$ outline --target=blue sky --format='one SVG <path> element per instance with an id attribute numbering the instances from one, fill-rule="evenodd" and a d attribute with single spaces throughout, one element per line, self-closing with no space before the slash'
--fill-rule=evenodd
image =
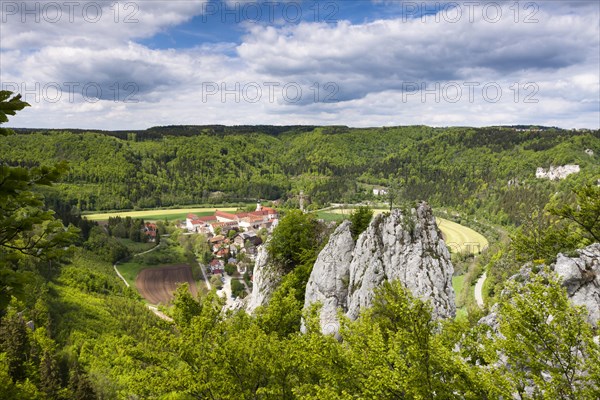
<path id="1" fill-rule="evenodd" d="M 312 0 L 302 1 L 231 1 L 211 0 L 204 5 L 201 15 L 194 16 L 189 21 L 159 33 L 149 38 L 140 40 L 140 44 L 159 49 L 176 48 L 180 49 L 189 48 L 208 43 L 233 42 L 238 43 L 242 41 L 248 25 L 297 25 L 303 23 L 319 22 L 334 24 L 343 20 L 357 24 L 374 21 L 380 19 L 403 17 L 409 19 L 419 18 L 424 15 L 433 15 L 442 10 L 454 7 L 453 3 L 438 2 L 431 4 L 417 2 L 410 6 L 399 2 L 374 2 L 367 0 L 329 1 Z"/>
<path id="2" fill-rule="evenodd" d="M 141 129 L 157 125 L 186 124 L 340 124 L 352 126 L 374 126 L 420 124 L 436 126 L 518 124 L 554 125 L 569 128 L 600 128 L 600 2 L 520 1 L 437 2 L 431 1 L 271 1 L 234 0 L 170 1 L 151 0 L 136 2 L 76 2 L 72 7 L 59 2 L 2 2 L 0 10 L 0 82 L 3 89 L 22 92 L 32 106 L 11 120 L 11 126 L 57 128 Z"/>

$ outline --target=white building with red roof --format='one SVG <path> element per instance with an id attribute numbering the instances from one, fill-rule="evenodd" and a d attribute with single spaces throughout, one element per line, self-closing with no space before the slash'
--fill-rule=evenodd
<path id="1" fill-rule="evenodd" d="M 241 228 L 245 230 L 257 230 L 263 228 L 271 229 L 278 224 L 278 213 L 275 209 L 268 207 L 264 207 L 258 203 L 255 211 L 248 212 L 232 213 L 216 210 L 214 216 L 209 216 L 199 217 L 194 214 L 188 214 L 186 221 L 186 227 L 189 232 L 206 233 L 215 234 L 217 228 L 221 228 L 221 231 Z"/>

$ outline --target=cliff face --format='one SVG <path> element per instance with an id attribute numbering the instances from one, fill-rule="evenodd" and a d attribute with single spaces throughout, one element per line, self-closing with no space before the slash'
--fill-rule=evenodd
<path id="1" fill-rule="evenodd" d="M 575 165 L 569 164 L 562 166 L 552 166 L 547 169 L 540 167 L 536 169 L 536 178 L 544 179 L 557 180 L 565 179 L 568 175 L 580 172 L 580 165 Z"/>
<path id="2" fill-rule="evenodd" d="M 588 320 L 593 326 L 597 326 L 600 321 L 600 243 L 595 243 L 585 248 L 578 250 L 579 256 L 572 258 L 559 254 L 556 263 L 550 267 L 563 279 L 563 286 L 566 288 L 569 298 L 574 305 L 583 306 L 588 310 Z"/>
<path id="3" fill-rule="evenodd" d="M 403 215 L 399 210 L 395 210 L 389 215 L 379 215 L 374 218 L 366 231 L 361 234 L 355 245 L 350 234 L 350 223 L 346 222 L 340 225 L 331 237 L 328 244 L 319 255 L 308 282 L 305 300 L 305 309 L 317 301 L 324 303 L 321 315 L 321 326 L 324 332 L 333 332 L 337 326 L 336 312 L 339 307 L 352 319 L 357 319 L 361 308 L 372 306 L 373 290 L 387 280 L 401 280 L 414 295 L 431 302 L 435 317 L 442 318 L 454 316 L 456 312 L 452 284 L 453 267 L 450 261 L 450 255 L 435 223 L 431 208 L 423 202 L 408 215 Z"/>
<path id="4" fill-rule="evenodd" d="M 584 306 L 588 312 L 588 320 L 593 326 L 598 327 L 600 322 L 600 243 L 595 243 L 577 251 L 580 255 L 577 257 L 568 257 L 562 254 L 558 254 L 556 262 L 550 265 L 550 270 L 562 278 L 562 283 L 566 290 L 570 301 L 575 305 L 580 306 Z M 482 318 L 479 323 L 487 325 L 498 331 L 498 305 L 495 304 L 488 315 Z M 514 275 L 510 279 L 514 280 L 525 281 L 529 280 L 532 274 L 531 264 L 527 264 L 521 268 L 518 274 Z"/>
<path id="5" fill-rule="evenodd" d="M 352 261 L 352 254 L 355 244 L 350 231 L 351 223 L 345 220 L 331 235 L 327 244 L 318 256 L 306 287 L 305 298 L 305 309 L 315 302 L 322 302 L 322 307 L 320 317 L 321 326 L 323 331 L 329 333 L 337 333 L 337 311 L 340 307 L 343 311 L 347 311 L 348 286 L 350 275 L 350 265 Z"/>
<path id="6" fill-rule="evenodd" d="M 281 271 L 271 263 L 267 248 L 268 241 L 264 245 L 259 248 L 255 262 L 253 278 L 253 287 L 252 294 L 247 298 L 246 305 L 246 312 L 251 313 L 258 307 L 266 304 L 280 283 L 283 275 Z"/>

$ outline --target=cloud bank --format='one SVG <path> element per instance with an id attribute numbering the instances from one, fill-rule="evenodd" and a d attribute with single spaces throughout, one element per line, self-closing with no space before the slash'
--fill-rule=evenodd
<path id="1" fill-rule="evenodd" d="M 77 2 L 68 9 L 61 2 L 53 9 L 38 2 L 2 2 L 0 17 L 0 79 L 4 89 L 20 91 L 33 106 L 12 119 L 11 126 L 60 128 L 137 129 L 169 124 L 338 124 L 361 126 L 424 124 L 439 126 L 456 125 L 534 124 L 600 129 L 600 5 L 594 2 L 556 3 L 483 2 L 476 7 L 470 2 L 423 10 L 420 3 L 377 4 L 350 19 L 289 21 L 243 20 L 235 26 L 241 32 L 236 41 L 210 42 L 201 40 L 205 33 L 218 36 L 220 29 L 231 29 L 232 12 L 242 12 L 244 2 L 237 8 L 228 0 L 229 17 L 207 23 L 208 2 L 173 2 L 151 1 L 140 3 Z M 151 46 L 148 41 L 161 35 L 170 37 L 175 44 L 186 38 L 186 46 Z M 385 17 L 373 19 L 372 7 L 385 7 Z M 199 39 L 190 42 L 190 31 Z"/>

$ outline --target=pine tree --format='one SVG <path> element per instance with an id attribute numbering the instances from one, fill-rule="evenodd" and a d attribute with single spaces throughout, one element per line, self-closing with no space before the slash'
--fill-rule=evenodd
<path id="1" fill-rule="evenodd" d="M 30 344 L 27 332 L 27 328 L 22 318 L 15 312 L 9 314 L 0 321 L 0 352 L 6 353 L 8 365 L 8 372 L 14 381 L 19 381 L 25 379 L 26 375 L 26 363 L 29 357 L 30 351 Z"/>
<path id="2" fill-rule="evenodd" d="M 46 350 L 43 354 L 39 367 L 39 374 L 40 382 L 39 387 L 42 392 L 45 393 L 48 399 L 60 399 L 59 394 L 60 396 L 61 385 L 60 372 L 56 361 L 52 353 Z"/>
<path id="3" fill-rule="evenodd" d="M 69 383 L 69 387 L 72 393 L 72 399 L 77 400 L 93 400 L 97 399 L 96 393 L 92 384 L 85 373 L 82 369 L 78 362 L 72 367 Z"/>

